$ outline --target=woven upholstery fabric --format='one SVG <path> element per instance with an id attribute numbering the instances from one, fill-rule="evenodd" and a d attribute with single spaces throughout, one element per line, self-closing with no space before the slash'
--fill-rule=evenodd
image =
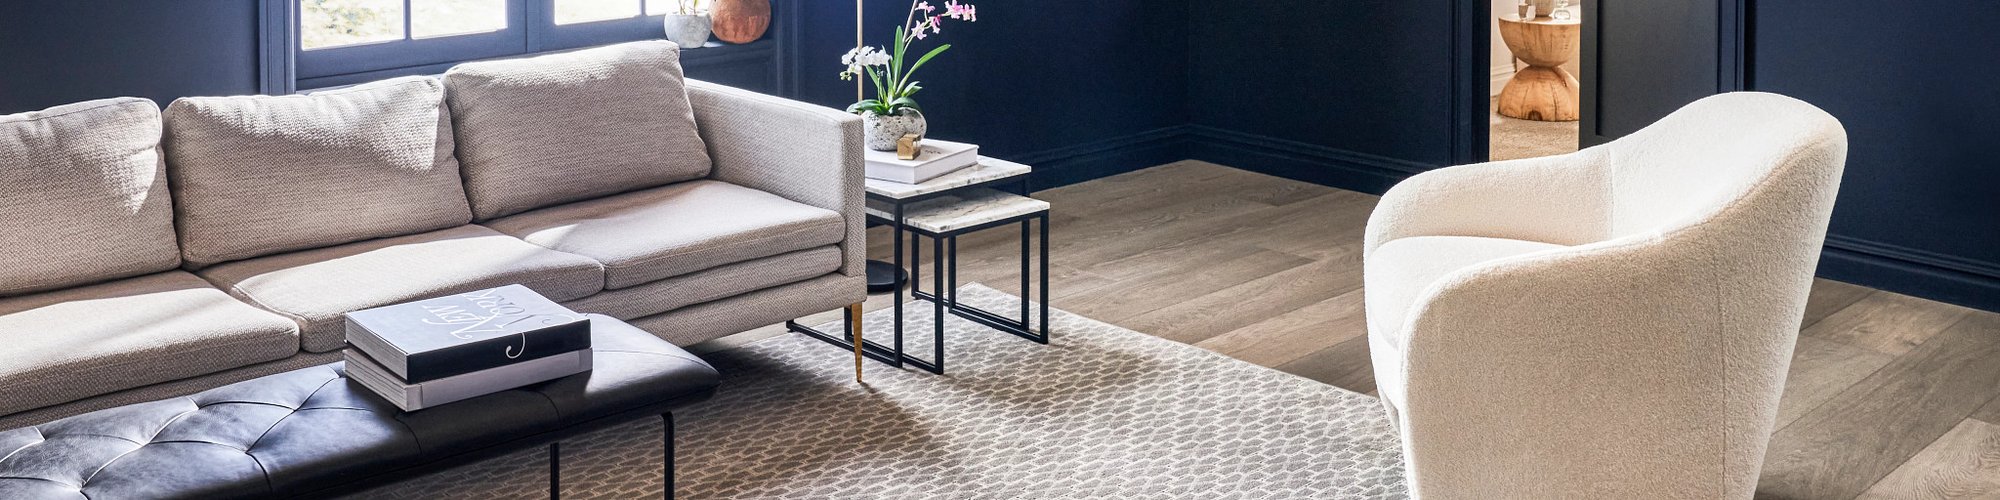
<path id="1" fill-rule="evenodd" d="M 467 191 L 475 214 L 484 220 L 545 206 L 661 185 L 706 176 L 712 165 L 697 131 L 683 81 L 677 45 L 666 41 L 642 41 L 539 57 L 468 63 L 451 68 L 444 77 L 455 125 Z"/>
<path id="2" fill-rule="evenodd" d="M 862 276 L 866 257 L 865 216 L 862 208 L 864 175 L 861 122 L 857 116 L 829 108 L 699 81 L 688 81 L 688 92 L 701 135 L 709 147 L 715 164 L 711 178 L 771 193 L 792 201 L 842 214 L 846 232 L 840 244 L 844 252 L 841 273 Z"/>
<path id="3" fill-rule="evenodd" d="M 82 398 L 289 357 L 298 351 L 297 326 L 287 319 L 242 303 L 186 271 L 171 271 L 70 289 L 0 299 L 0 376 L 0 415 L 72 401 Z"/>
<path id="4" fill-rule="evenodd" d="M 465 224 L 470 220 L 440 83 L 429 77 L 406 77 L 307 95 L 181 98 L 167 107 L 165 147 L 174 188 L 184 259 L 196 266 L 376 238 L 417 233 Z"/>
<path id="5" fill-rule="evenodd" d="M 807 280 L 697 304 L 662 313 L 629 320 L 633 324 L 677 345 L 686 346 L 817 313 L 830 311 L 867 300 L 866 277 L 832 273 Z"/>
<path id="6" fill-rule="evenodd" d="M 13 428 L 43 423 L 92 411 L 190 394 L 220 386 L 268 375 L 340 361 L 344 358 L 341 350 L 327 353 L 299 352 L 287 358 L 236 367 L 221 371 L 113 392 L 68 402 L 0 416 L 0 428 Z M 296 329 L 295 324 L 286 319 L 287 324 Z"/>
<path id="7" fill-rule="evenodd" d="M 40 111 L 0 116 L 0 222 L 0 247 L 18 258 L 0 267 L 0 297 L 168 270 L 180 265 L 167 182 L 158 150 L 161 127 L 158 109 L 152 101 L 136 98 L 116 98 L 59 106 Z"/>
<path id="8" fill-rule="evenodd" d="M 1384 194 L 1367 224 L 1364 251 L 1370 345 L 1376 382 L 1403 439 L 1410 487 L 1417 498 L 1752 498 L 1757 484 L 1844 166 L 1848 138 L 1837 119 L 1807 103 L 1771 93 L 1736 92 L 1702 98 L 1630 135 L 1568 155 L 1436 169 L 1411 177 Z M 1526 252 L 1512 255 L 1498 244 L 1438 246 L 1438 236 L 1503 238 L 1562 245 L 1504 244 Z M 1447 272 L 1413 270 L 1451 263 L 1463 265 Z M 1378 301 L 1378 292 L 1410 299 Z"/>
<path id="9" fill-rule="evenodd" d="M 303 349 L 318 353 L 340 348 L 344 341 L 344 312 L 518 283 L 558 302 L 577 299 L 602 289 L 603 267 L 588 258 L 548 250 L 473 224 L 421 234 L 376 240 L 234 262 L 201 270 L 201 275 L 247 301 L 295 319 L 301 326 Z"/>
<path id="10" fill-rule="evenodd" d="M 630 319 L 659 313 L 683 307 L 804 280 L 834 272 L 839 268 L 841 257 L 840 249 L 831 245 L 799 251 L 722 266 L 626 288 L 605 291 L 563 305 L 579 312 L 600 313 L 624 319 Z"/>
<path id="11" fill-rule="evenodd" d="M 701 400 L 712 392 L 719 376 L 713 367 L 680 349 L 606 316 L 592 317 L 596 365 L 591 372 L 406 414 L 345 376 L 343 363 L 323 365 L 246 381 L 187 396 L 119 407 L 0 433 L 0 499 L 166 499 L 291 498 L 329 489 L 380 483 L 371 477 L 455 460 L 456 456 L 494 446 L 515 446 L 522 439 L 642 409 L 672 407 Z"/>
<path id="12" fill-rule="evenodd" d="M 592 258 L 605 265 L 606 289 L 620 289 L 727 264 L 842 242 L 846 232 L 840 213 L 790 201 L 772 194 L 720 181 L 702 180 L 674 184 L 653 189 L 554 207 L 485 222 L 486 226 L 548 248 Z"/>
<path id="13" fill-rule="evenodd" d="M 1384 244 L 1373 265 L 1375 270 L 1364 278 L 1369 279 L 1364 299 L 1371 314 L 1367 316 L 1371 330 L 1384 332 L 1400 348 L 1403 339 L 1401 329 L 1411 307 L 1428 286 L 1455 271 L 1497 259 L 1512 257 L 1539 251 L 1565 248 L 1560 245 L 1510 239 L 1461 236 L 1421 236 L 1397 239 Z"/>

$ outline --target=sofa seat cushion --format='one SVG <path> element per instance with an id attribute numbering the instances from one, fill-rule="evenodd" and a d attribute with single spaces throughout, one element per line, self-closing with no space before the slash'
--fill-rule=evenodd
<path id="1" fill-rule="evenodd" d="M 1458 236 L 1423 236 L 1397 239 L 1383 244 L 1368 256 L 1364 270 L 1365 306 L 1371 334 L 1385 335 L 1398 350 L 1407 342 L 1401 331 L 1413 305 L 1431 284 L 1453 272 L 1485 262 L 1545 250 L 1566 248 L 1560 245 L 1512 239 Z"/>
<path id="2" fill-rule="evenodd" d="M 247 301 L 291 317 L 300 324 L 302 348 L 315 353 L 341 349 L 344 339 L 344 312 L 510 284 L 522 284 L 556 302 L 572 300 L 598 292 L 603 284 L 603 267 L 589 258 L 548 250 L 480 226 L 469 225 L 421 234 L 376 240 L 234 262 L 202 270 L 200 274 Z"/>
<path id="3" fill-rule="evenodd" d="M 0 222 L 0 245 L 11 257 L 0 269 L 0 297 L 172 270 L 181 265 L 167 178 L 158 148 L 161 131 L 160 111 L 152 101 L 138 98 L 115 98 L 59 106 L 40 111 L 0 116 Z"/>
<path id="4" fill-rule="evenodd" d="M 554 250 L 589 257 L 605 265 L 605 289 L 620 289 L 728 264 L 838 243 L 846 231 L 840 213 L 794 202 L 772 194 L 720 181 L 700 180 L 534 211 L 484 223 L 496 230 Z"/>
<path id="5" fill-rule="evenodd" d="M 184 259 L 197 266 L 377 238 L 411 234 L 463 225 L 472 217 L 463 189 L 441 82 L 430 77 L 405 77 L 305 95 L 181 98 L 165 110 L 165 148 L 172 178 Z"/>
<path id="6" fill-rule="evenodd" d="M 721 266 L 626 288 L 606 291 L 563 304 L 578 312 L 603 314 L 628 320 L 764 289 L 802 281 L 834 272 L 842 265 L 842 254 L 839 247 L 830 245 Z"/>
<path id="7" fill-rule="evenodd" d="M 465 63 L 452 68 L 444 76 L 468 193 L 475 216 L 485 220 L 547 206 L 704 177 L 712 167 L 705 143 L 698 134 L 682 74 L 678 45 L 659 40 L 634 42 L 544 56 Z"/>
<path id="8" fill-rule="evenodd" d="M 288 357 L 299 351 L 297 326 L 286 318 L 243 303 L 196 276 L 183 271 L 170 271 L 71 289 L 0 299 L 0 378 L 0 415 L 48 406 L 127 389 L 198 376 Z"/>

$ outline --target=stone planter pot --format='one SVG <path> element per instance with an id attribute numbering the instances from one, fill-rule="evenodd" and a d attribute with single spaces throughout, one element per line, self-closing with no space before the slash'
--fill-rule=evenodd
<path id="1" fill-rule="evenodd" d="M 868 148 L 880 151 L 896 151 L 898 139 L 904 135 L 913 133 L 922 138 L 927 132 L 927 124 L 923 114 L 913 109 L 905 108 L 897 114 L 884 116 L 868 111 L 862 114 L 864 125 L 864 142 Z"/>
<path id="2" fill-rule="evenodd" d="M 692 15 L 673 14 L 664 16 L 664 24 L 665 36 L 679 45 L 683 49 L 701 48 L 710 38 L 712 26 L 710 17 L 703 15 Z"/>

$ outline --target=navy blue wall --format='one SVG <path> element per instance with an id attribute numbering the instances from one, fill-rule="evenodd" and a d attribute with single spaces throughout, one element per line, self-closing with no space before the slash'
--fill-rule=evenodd
<path id="1" fill-rule="evenodd" d="M 1909 2 L 1885 10 L 1880 4 L 1856 0 L 1766 0 L 1753 3 L 1750 88 L 1790 95 L 1818 105 L 1840 119 L 1850 136 L 1850 151 L 1821 272 L 1830 277 L 2000 311 L 2000 155 L 1994 154 L 2000 137 L 2000 92 L 1995 91 L 2000 65 L 2000 6 L 1989 2 Z"/>
<path id="2" fill-rule="evenodd" d="M 255 93 L 258 87 L 257 0 L 65 0 L 0 2 L 0 114 L 27 111 L 70 102 L 117 96 L 150 97 L 163 103 L 189 95 L 225 95 Z"/>
<path id="3" fill-rule="evenodd" d="M 952 50 L 927 64 L 918 77 L 926 88 L 917 97 L 929 122 L 929 136 L 980 144 L 983 153 L 1036 164 L 1035 185 L 1043 187 L 1080 181 L 1185 158 L 1177 143 L 1187 119 L 1187 14 L 1185 2 L 1150 0 L 973 0 L 980 10 L 977 23 L 949 23 L 942 34 L 920 43 L 927 49 L 935 41 L 954 44 Z M 799 82 L 795 98 L 839 108 L 855 101 L 853 82 L 838 80 L 839 56 L 854 46 L 853 2 L 808 0 L 798 56 L 792 69 Z M 867 44 L 887 44 L 893 27 L 901 24 L 910 4 L 907 0 L 868 0 Z"/>
<path id="4" fill-rule="evenodd" d="M 1313 1 L 1193 2 L 1191 16 L 1189 86 L 1194 155 L 1205 160 L 1366 191 L 1380 191 L 1403 176 L 1450 163 L 1452 144 L 1451 0 L 1335 2 Z"/>

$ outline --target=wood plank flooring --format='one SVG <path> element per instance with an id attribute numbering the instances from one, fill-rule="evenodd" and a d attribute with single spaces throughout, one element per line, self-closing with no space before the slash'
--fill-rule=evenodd
<path id="1" fill-rule="evenodd" d="M 1374 392 L 1362 311 L 1360 243 L 1375 197 L 1190 160 L 1035 193 L 1052 204 L 1053 306 L 1362 393 Z M 2000 315 L 1822 279 L 1815 282 L 1757 497 L 1772 499 L 1919 498 L 2000 498 L 2000 363 Z M 1018 284 L 1018 232 L 996 230 L 961 238 L 961 279 L 1012 291 Z M 783 332 L 768 328 L 698 347 L 715 350 Z M 889 233 L 877 227 L 871 234 L 871 254 L 887 260 Z M 877 295 L 866 306 L 871 310 L 889 306 L 888 295 Z"/>

